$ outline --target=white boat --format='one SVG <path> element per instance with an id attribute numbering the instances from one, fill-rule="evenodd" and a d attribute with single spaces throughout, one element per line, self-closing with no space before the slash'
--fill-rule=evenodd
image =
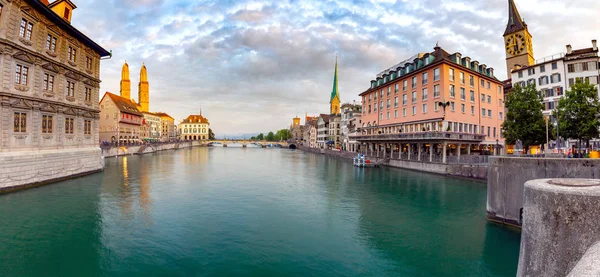
<path id="1" fill-rule="evenodd" d="M 366 159 L 365 155 L 359 154 L 357 156 L 353 158 L 353 165 L 357 167 L 375 167 L 378 165 L 376 164 L 371 162 L 370 160 Z"/>

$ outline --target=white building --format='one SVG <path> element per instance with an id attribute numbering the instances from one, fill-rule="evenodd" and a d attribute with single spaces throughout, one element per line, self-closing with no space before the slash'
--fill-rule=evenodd
<path id="1" fill-rule="evenodd" d="M 358 128 L 362 124 L 361 119 L 361 105 L 348 104 L 344 104 L 341 108 L 341 121 L 342 143 L 342 149 L 346 151 L 354 151 L 351 149 L 355 149 L 354 144 L 358 144 L 358 142 L 354 140 L 350 140 L 349 137 L 350 134 L 355 133 Z"/>
<path id="2" fill-rule="evenodd" d="M 161 120 L 160 116 L 150 112 L 142 112 L 143 116 L 143 118 L 145 121 L 145 125 L 146 131 L 144 132 L 145 136 L 144 139 L 148 139 L 153 141 L 155 140 L 159 140 L 161 135 L 160 132 L 161 124 Z"/>
<path id="3" fill-rule="evenodd" d="M 326 148 L 326 144 L 329 140 L 329 128 L 330 116 L 325 114 L 321 114 L 319 117 L 317 124 L 317 147 L 320 148 Z"/>
<path id="4" fill-rule="evenodd" d="M 209 130 L 210 124 L 208 120 L 201 115 L 190 115 L 184 120 L 179 124 L 178 128 L 179 140 L 209 140 Z"/>
<path id="5" fill-rule="evenodd" d="M 341 148 L 342 142 L 343 142 L 341 128 L 341 116 L 339 115 L 330 115 L 329 118 L 329 141 L 333 141 L 333 143 L 332 147 L 337 148 Z"/>

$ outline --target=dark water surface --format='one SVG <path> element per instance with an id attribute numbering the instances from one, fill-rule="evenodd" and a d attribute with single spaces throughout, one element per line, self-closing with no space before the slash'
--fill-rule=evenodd
<path id="1" fill-rule="evenodd" d="M 486 192 L 485 183 L 388 168 L 366 169 L 354 168 L 350 162 L 297 151 L 273 149 L 194 148 L 148 155 L 107 159 L 106 170 L 102 173 L 26 191 L 0 196 L 0 276 L 515 276 L 519 251 L 520 233 L 488 223 L 485 218 Z"/>

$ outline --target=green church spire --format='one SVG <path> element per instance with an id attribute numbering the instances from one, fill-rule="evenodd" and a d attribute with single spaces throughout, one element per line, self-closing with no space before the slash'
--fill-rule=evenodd
<path id="1" fill-rule="evenodd" d="M 331 100 L 332 100 L 337 96 L 339 100 L 338 83 L 338 64 L 337 57 L 336 55 L 335 71 L 334 75 L 333 88 L 331 94 Z"/>

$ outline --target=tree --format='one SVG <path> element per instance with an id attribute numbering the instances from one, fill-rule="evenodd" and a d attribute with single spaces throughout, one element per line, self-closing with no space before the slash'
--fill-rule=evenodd
<path id="1" fill-rule="evenodd" d="M 215 140 L 215 135 L 212 130 L 212 129 L 209 128 L 209 136 L 208 134 L 209 140 Z"/>
<path id="2" fill-rule="evenodd" d="M 282 140 L 287 140 L 291 138 L 292 136 L 291 131 L 288 129 L 280 129 L 282 130 L 278 130 L 275 135 L 275 140 L 281 141 Z"/>
<path id="3" fill-rule="evenodd" d="M 600 124 L 599 120 L 600 108 L 600 104 L 597 93 L 596 87 L 588 82 L 583 83 L 581 79 L 577 79 L 576 83 L 571 86 L 571 90 L 566 91 L 564 98 L 560 99 L 555 115 L 558 119 L 560 132 L 564 137 L 578 140 L 580 148 L 582 140 L 588 141 L 593 138 L 598 137 Z"/>
<path id="4" fill-rule="evenodd" d="M 264 135 L 265 134 L 261 133 L 256 137 L 256 140 L 261 141 L 265 140 L 264 139 Z"/>
<path id="5" fill-rule="evenodd" d="M 536 90 L 535 85 L 530 85 L 523 87 L 516 85 L 508 96 L 506 103 L 507 112 L 505 120 L 502 125 L 503 130 L 502 132 L 507 144 L 515 144 L 519 139 L 522 143 L 526 154 L 529 146 L 542 144 L 546 142 L 546 124 L 542 112 L 544 108 L 542 94 Z"/>
<path id="6" fill-rule="evenodd" d="M 250 139 L 250 141 L 256 141 L 256 137 L 254 136 L 253 135 Z"/>
<path id="7" fill-rule="evenodd" d="M 265 140 L 270 141 L 274 141 L 275 137 L 273 133 L 274 132 L 269 132 L 265 138 Z"/>

